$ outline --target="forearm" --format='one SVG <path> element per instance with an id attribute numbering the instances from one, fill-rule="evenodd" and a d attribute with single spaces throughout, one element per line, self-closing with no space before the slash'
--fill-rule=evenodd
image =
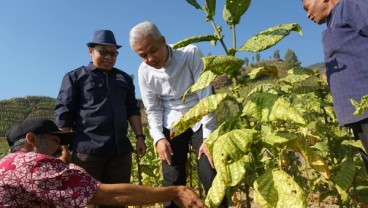
<path id="1" fill-rule="evenodd" d="M 101 184 L 101 185 L 89 204 L 100 205 L 118 206 L 127 205 L 143 205 L 152 204 L 158 202 L 170 201 L 175 199 L 175 196 L 178 196 L 179 187 L 151 187 L 141 186 L 130 184 Z"/>
<path id="2" fill-rule="evenodd" d="M 128 120 L 133 131 L 134 131 L 135 135 L 138 135 L 143 134 L 143 129 L 141 121 L 141 116 L 135 115 L 130 117 L 129 116 Z"/>

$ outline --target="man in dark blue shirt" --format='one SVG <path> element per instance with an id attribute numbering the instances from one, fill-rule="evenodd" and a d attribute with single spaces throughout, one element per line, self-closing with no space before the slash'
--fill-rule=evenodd
<path id="1" fill-rule="evenodd" d="M 307 13 L 308 18 L 318 24 L 326 23 L 327 28 L 323 33 L 322 41 L 324 50 L 326 73 L 329 85 L 334 102 L 334 108 L 339 124 L 351 127 L 356 138 L 361 140 L 364 147 L 368 152 L 368 112 L 358 117 L 353 115 L 355 108 L 351 103 L 350 99 L 360 102 L 362 96 L 368 95 L 368 0 L 303 0 L 303 6 Z M 368 156 L 363 150 L 361 152 L 362 158 L 368 170 Z"/>
<path id="2" fill-rule="evenodd" d="M 70 148 L 72 151 L 72 162 L 82 167 L 95 178 L 104 183 L 129 183 L 132 160 L 131 152 L 134 150 L 127 136 L 128 120 L 136 136 L 137 140 L 136 147 L 138 154 L 143 155 L 146 150 L 145 140 L 142 130 L 140 111 L 135 96 L 135 89 L 132 78 L 126 73 L 114 67 L 118 53 L 117 49 L 122 46 L 116 44 L 114 34 L 108 30 L 99 30 L 94 33 L 92 41 L 87 44 L 89 53 L 92 57 L 92 61 L 89 65 L 81 67 L 69 72 L 64 76 L 57 99 L 55 110 L 56 118 L 56 122 L 59 128 L 65 131 L 73 130 L 77 133 L 75 141 L 71 144 Z"/>

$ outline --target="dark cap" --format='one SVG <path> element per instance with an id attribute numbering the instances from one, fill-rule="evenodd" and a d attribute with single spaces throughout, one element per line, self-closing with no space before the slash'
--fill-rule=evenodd
<path id="1" fill-rule="evenodd" d="M 75 134 L 75 132 L 66 132 L 59 130 L 55 123 L 52 121 L 48 119 L 42 118 L 28 118 L 12 126 L 6 135 L 9 146 L 12 147 L 16 141 L 25 138 L 26 134 L 31 132 L 35 134 L 51 134 L 59 136 L 61 145 L 67 145 L 71 143 L 74 138 Z"/>
<path id="2" fill-rule="evenodd" d="M 113 32 L 109 30 L 98 30 L 94 32 L 92 39 L 92 41 L 87 43 L 88 48 L 89 47 L 93 47 L 96 45 L 114 45 L 118 48 L 117 49 L 121 47 L 121 45 L 117 45 L 116 42 Z"/>

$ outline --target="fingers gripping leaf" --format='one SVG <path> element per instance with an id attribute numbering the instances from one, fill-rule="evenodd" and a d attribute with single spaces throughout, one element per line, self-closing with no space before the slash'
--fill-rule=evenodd
<path id="1" fill-rule="evenodd" d="M 189 88 L 187 90 L 184 94 L 182 101 L 185 102 L 186 96 L 189 94 L 193 93 L 197 91 L 205 88 L 209 86 L 212 82 L 212 81 L 216 79 L 217 75 L 213 73 L 210 71 L 206 71 L 202 73 L 198 79 L 195 84 L 194 84 Z"/>
<path id="2" fill-rule="evenodd" d="M 242 15 L 246 12 L 250 5 L 251 1 L 252 0 L 226 0 L 226 3 L 223 12 L 223 17 L 225 21 L 226 21 L 228 25 L 235 25 L 239 23 Z"/>
<path id="3" fill-rule="evenodd" d="M 285 37 L 289 35 L 291 31 L 295 31 L 302 35 L 301 30 L 301 29 L 299 25 L 295 23 L 290 23 L 292 24 L 282 24 L 268 29 L 259 33 L 258 35 L 254 36 L 247 41 L 243 46 L 239 48 L 240 51 L 257 52 L 259 52 L 267 49 L 275 45 Z"/>
<path id="4" fill-rule="evenodd" d="M 289 207 L 298 208 L 298 207 L 302 208 L 306 207 L 306 198 L 304 192 L 298 184 L 294 181 L 290 175 L 283 171 L 278 169 L 273 169 L 275 170 L 268 171 L 262 175 L 255 181 L 254 186 L 255 190 L 254 197 L 255 202 L 264 207 L 273 207 L 280 208 Z"/>
<path id="5" fill-rule="evenodd" d="M 240 75 L 242 65 L 244 64 L 244 60 L 243 59 L 239 59 L 232 56 L 206 56 L 208 57 L 203 57 L 202 59 L 204 63 L 204 71 L 205 71 L 209 70 L 216 74 L 220 75 L 224 73 L 225 73 L 233 77 Z"/>
<path id="6" fill-rule="evenodd" d="M 171 130 L 172 131 L 174 135 L 178 135 L 182 133 L 190 127 L 199 121 L 206 115 L 213 112 L 217 109 L 219 104 L 225 100 L 229 98 L 227 94 L 215 94 L 201 100 L 201 101 L 187 112 L 177 121 L 172 125 Z"/>

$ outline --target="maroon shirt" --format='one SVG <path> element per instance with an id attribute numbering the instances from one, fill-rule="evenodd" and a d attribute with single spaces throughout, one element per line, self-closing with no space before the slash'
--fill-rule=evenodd
<path id="1" fill-rule="evenodd" d="M 85 171 L 81 168 L 73 164 L 67 164 L 57 158 L 42 154 L 31 152 L 18 151 L 5 156 L 0 162 L 0 207 L 51 207 L 85 207 L 95 194 L 100 184 L 100 182 L 93 178 Z"/>

